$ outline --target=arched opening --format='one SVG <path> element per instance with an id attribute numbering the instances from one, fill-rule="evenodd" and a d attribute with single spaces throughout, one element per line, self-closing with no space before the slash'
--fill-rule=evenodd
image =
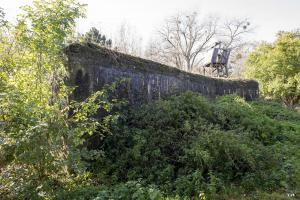
<path id="1" fill-rule="evenodd" d="M 74 96 L 75 100 L 83 100 L 89 96 L 90 90 L 89 92 L 90 81 L 90 77 L 88 73 L 85 73 L 85 75 L 81 69 L 79 69 L 76 74 L 75 79 L 75 85 L 76 87 L 74 92 Z"/>

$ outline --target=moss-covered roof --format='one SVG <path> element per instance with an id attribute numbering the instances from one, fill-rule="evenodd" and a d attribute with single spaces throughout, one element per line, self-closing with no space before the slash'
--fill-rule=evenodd
<path id="1" fill-rule="evenodd" d="M 100 46 L 92 43 L 74 43 L 65 48 L 65 52 L 67 55 L 72 54 L 92 62 L 110 65 L 121 68 L 125 67 L 126 69 L 131 68 L 135 70 L 143 72 L 156 73 L 179 76 L 188 77 L 194 80 L 205 80 L 215 82 L 219 84 L 226 83 L 231 83 L 234 85 L 244 86 L 248 85 L 256 86 L 257 82 L 252 80 L 230 79 L 218 78 L 214 78 L 192 73 L 186 72 L 174 67 L 169 66 L 156 62 L 138 57 L 133 56 L 125 54 L 109 49 Z"/>

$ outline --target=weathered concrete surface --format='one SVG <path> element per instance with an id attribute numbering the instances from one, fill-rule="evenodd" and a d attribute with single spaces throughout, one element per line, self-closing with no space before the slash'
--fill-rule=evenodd
<path id="1" fill-rule="evenodd" d="M 68 82 L 73 86 L 77 86 L 74 96 L 75 99 L 82 99 L 86 97 L 91 93 L 100 89 L 106 84 L 110 84 L 121 79 L 126 78 L 127 82 L 125 88 L 122 92 L 128 99 L 130 103 L 135 103 L 146 102 L 187 91 L 191 91 L 200 93 L 210 98 L 227 94 L 231 94 L 235 93 L 243 97 L 247 100 L 252 100 L 258 97 L 258 83 L 251 80 L 233 80 L 212 78 L 185 72 L 175 68 L 167 66 L 151 61 L 123 54 L 90 44 L 79 44 L 75 43 L 66 48 L 65 53 L 68 58 L 68 68 L 70 75 Z"/>

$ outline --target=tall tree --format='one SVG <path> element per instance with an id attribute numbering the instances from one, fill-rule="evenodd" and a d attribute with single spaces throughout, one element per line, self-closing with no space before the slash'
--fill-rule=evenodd
<path id="1" fill-rule="evenodd" d="M 0 27 L 1 27 L 7 24 L 7 20 L 5 20 L 5 13 L 3 9 L 3 8 L 0 7 Z"/>
<path id="2" fill-rule="evenodd" d="M 57 91 L 66 73 L 64 66 L 63 54 L 63 50 L 67 43 L 67 40 L 73 32 L 76 23 L 75 19 L 83 16 L 84 7 L 75 0 L 33 0 L 33 6 L 26 6 L 22 7 L 23 12 L 18 19 L 18 26 L 25 30 L 20 31 L 20 36 L 32 56 L 33 61 L 31 67 L 36 70 L 32 75 L 34 75 L 38 86 L 41 85 L 40 90 L 37 96 L 41 98 L 46 97 L 43 91 L 47 92 L 47 90 L 42 90 L 43 86 L 50 88 L 50 101 L 55 101 Z"/>
<path id="3" fill-rule="evenodd" d="M 250 42 L 246 37 L 247 36 L 254 31 L 254 27 L 251 26 L 249 20 L 246 18 L 231 18 L 233 19 L 228 19 L 223 23 L 219 26 L 217 40 L 222 42 L 224 48 L 231 50 L 231 54 L 228 66 L 231 77 L 241 77 L 241 71 L 245 71 L 245 61 L 250 52 L 253 48 L 254 44 Z"/>
<path id="4" fill-rule="evenodd" d="M 111 39 L 107 39 L 105 35 L 100 33 L 100 32 L 97 28 L 93 27 L 83 36 L 84 40 L 84 41 L 88 42 L 92 42 L 102 46 L 104 46 L 108 48 L 111 48 L 112 44 L 112 40 Z"/>
<path id="5" fill-rule="evenodd" d="M 114 49 L 118 51 L 136 56 L 141 56 L 142 54 L 142 39 L 136 32 L 133 27 L 126 23 L 122 23 L 118 30 L 117 29 L 116 35 L 114 41 Z"/>
<path id="6" fill-rule="evenodd" d="M 159 34 L 162 41 L 162 48 L 164 52 L 171 60 L 172 64 L 181 69 L 184 69 L 188 71 L 193 71 L 194 67 L 199 65 L 203 58 L 201 54 L 211 47 L 211 43 L 216 33 L 217 23 L 216 19 L 210 18 L 200 21 L 196 12 L 189 14 L 180 14 L 173 16 L 166 20 L 165 24 L 162 29 L 159 30 Z"/>
<path id="7" fill-rule="evenodd" d="M 219 30 L 218 31 L 219 40 L 221 40 L 225 47 L 225 48 L 236 49 L 242 47 L 246 42 L 244 38 L 247 34 L 252 32 L 253 30 L 248 19 L 246 17 L 245 19 L 233 18 L 234 19 L 227 20 L 221 25 Z"/>
<path id="8" fill-rule="evenodd" d="M 246 69 L 246 63 L 247 59 L 250 54 L 258 44 L 255 42 L 247 42 L 242 45 L 236 48 L 235 48 L 231 51 L 229 63 L 230 77 L 235 78 L 242 78 L 244 73 Z"/>
<path id="9" fill-rule="evenodd" d="M 284 104 L 289 107 L 293 108 L 299 103 L 300 99 L 300 34 L 299 30 L 294 32 L 280 32 L 276 41 L 270 44 L 266 43 L 259 45 L 250 55 L 247 62 L 247 66 L 246 77 L 256 79 L 260 84 L 260 89 L 263 96 L 270 98 L 281 99 Z"/>
<path id="10" fill-rule="evenodd" d="M 66 76 L 63 52 L 67 39 L 71 34 L 74 28 L 76 19 L 84 15 L 84 7 L 75 0 L 34 0 L 32 6 L 23 7 L 16 26 L 11 25 L 9 32 L 2 36 L 2 40 L 0 44 L 0 72 L 1 76 L 0 99 L 0 196 L 4 199 L 53 199 L 57 194 L 58 190 L 67 191 L 74 185 L 84 183 L 88 179 L 84 164 L 81 159 L 84 151 L 87 160 L 90 154 L 83 148 L 77 148 L 84 142 L 83 135 L 94 132 L 100 123 L 91 117 L 99 109 L 98 98 L 102 93 L 97 93 L 82 103 L 68 102 L 69 88 L 64 86 L 63 80 Z M 82 176 L 85 181 L 75 183 Z M 110 107 L 106 104 L 103 109 Z"/>
<path id="11" fill-rule="evenodd" d="M 180 14 L 171 17 L 167 19 L 163 27 L 158 30 L 159 33 L 157 38 L 151 40 L 148 45 L 145 52 L 145 56 L 150 59 L 167 64 L 169 64 L 181 69 L 198 73 L 202 71 L 199 67 L 204 64 L 203 61 L 210 56 L 207 52 L 209 51 L 215 42 L 221 42 L 224 48 L 230 49 L 232 52 L 231 58 L 234 58 L 234 67 L 245 57 L 243 53 L 240 59 L 241 50 L 248 44 L 244 37 L 253 30 L 250 26 L 248 19 L 242 19 L 236 18 L 228 20 L 224 22 L 215 17 L 211 17 L 200 19 L 197 13 L 193 12 L 194 13 Z M 240 58 L 239 62 L 237 58 Z"/>

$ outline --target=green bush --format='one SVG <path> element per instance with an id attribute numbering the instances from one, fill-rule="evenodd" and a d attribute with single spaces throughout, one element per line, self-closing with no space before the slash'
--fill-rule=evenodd
<path id="1" fill-rule="evenodd" d="M 70 156 L 71 169 L 67 176 L 62 176 L 56 162 L 44 163 L 31 163 L 32 167 L 41 166 L 48 166 L 46 176 L 37 176 L 32 172 L 40 172 L 21 165 L 24 158 L 29 159 L 30 157 L 16 157 L 14 151 L 20 149 L 12 146 L 1 144 L 0 158 L 6 167 L 2 169 L 0 178 L 1 182 L 0 189 L 1 195 L 7 199 L 68 199 L 129 200 L 133 199 L 140 200 L 221 199 L 295 199 L 299 198 L 300 178 L 300 126 L 299 113 L 286 109 L 275 103 L 262 101 L 246 102 L 241 98 L 233 95 L 221 97 L 213 101 L 196 94 L 188 92 L 182 95 L 121 111 L 119 116 L 113 120 L 108 116 L 99 121 L 102 126 L 94 127 L 92 136 L 88 139 L 87 148 L 82 148 L 84 144 L 73 146 Z M 80 104 L 82 108 L 90 108 L 95 112 L 94 103 L 88 101 Z M 38 151 L 32 151 L 28 149 L 26 155 L 40 155 Z M 69 126 L 65 128 L 73 135 L 75 126 Z M 77 126 L 84 128 L 86 124 L 77 122 Z M 77 166 L 83 166 L 82 171 L 75 171 Z M 82 134 L 78 139 L 84 139 L 86 135 Z M 19 165 L 14 164 L 12 160 L 18 161 Z M 38 160 L 44 157 L 33 157 Z M 63 131 L 61 125 L 59 131 Z"/>
<path id="2" fill-rule="evenodd" d="M 298 147 L 300 137 L 299 114 L 295 112 L 286 110 L 278 105 L 274 106 L 270 103 L 261 101 L 249 103 L 236 96 L 226 96 L 210 102 L 201 96 L 189 92 L 179 96 L 134 108 L 127 112 L 117 126 L 113 127 L 113 134 L 103 140 L 99 148 L 104 152 L 105 156 L 93 163 L 90 169 L 100 182 L 107 185 L 115 185 L 121 182 L 140 180 L 149 185 L 154 184 L 166 195 L 177 196 L 181 198 L 190 198 L 205 194 L 208 199 L 251 196 L 263 193 L 271 195 L 274 193 L 285 194 L 289 193 L 297 195 L 299 187 L 299 167 L 300 159 Z M 276 113 L 282 113 L 280 119 Z"/>
<path id="3" fill-rule="evenodd" d="M 146 185 L 138 181 L 129 181 L 125 183 L 120 183 L 112 187 L 104 186 L 94 186 L 78 187 L 68 191 L 64 190 L 60 190 L 56 195 L 54 199 L 61 200 L 65 199 L 80 200 L 138 200 L 157 200 L 162 199 L 162 195 L 155 185 Z"/>

